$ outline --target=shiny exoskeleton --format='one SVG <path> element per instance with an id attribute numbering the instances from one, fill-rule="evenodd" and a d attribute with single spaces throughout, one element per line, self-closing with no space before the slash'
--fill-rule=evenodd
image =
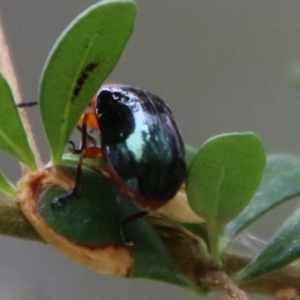
<path id="1" fill-rule="evenodd" d="M 186 174 L 185 152 L 182 138 L 169 107 L 158 97 L 144 90 L 124 85 L 105 85 L 98 92 L 95 103 L 95 112 L 100 130 L 101 146 L 104 157 L 108 164 L 111 179 L 126 192 L 133 197 L 140 207 L 148 210 L 157 208 L 163 205 L 174 196 L 184 181 Z"/>

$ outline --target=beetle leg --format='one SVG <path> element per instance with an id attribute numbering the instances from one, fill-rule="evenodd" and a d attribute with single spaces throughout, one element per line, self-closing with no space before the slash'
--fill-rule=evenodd
<path id="1" fill-rule="evenodd" d="M 75 183 L 72 191 L 62 195 L 54 199 L 51 204 L 53 205 L 51 206 L 55 208 L 58 207 L 62 207 L 73 200 L 72 197 L 79 194 L 81 186 L 80 184 L 82 171 L 82 166 L 84 155 L 81 154 L 78 161 L 76 171 Z"/>
<path id="2" fill-rule="evenodd" d="M 124 243 L 129 246 L 133 246 L 134 245 L 134 241 L 126 236 L 125 232 L 124 227 L 130 223 L 137 220 L 138 219 L 147 215 L 150 212 L 143 210 L 130 214 L 122 218 L 120 224 L 120 231 L 121 237 Z"/>
<path id="3" fill-rule="evenodd" d="M 85 151 L 87 148 L 87 137 L 86 133 L 87 129 L 86 124 L 87 117 L 83 116 L 82 128 L 81 133 L 82 133 L 81 138 L 82 139 L 80 148 L 78 151 L 80 154 L 77 165 L 75 183 L 72 191 L 60 196 L 56 198 L 52 201 L 52 207 L 62 207 L 64 206 L 71 201 L 73 196 L 78 194 L 80 191 L 80 185 L 82 170 L 83 159 L 85 156 Z"/>
<path id="4" fill-rule="evenodd" d="M 74 143 L 69 141 L 69 142 L 73 147 L 74 152 L 80 154 L 78 160 L 76 172 L 75 183 L 72 191 L 56 198 L 52 202 L 52 207 L 62 207 L 72 200 L 72 197 L 79 194 L 81 187 L 81 179 L 82 171 L 83 159 L 88 157 L 90 158 L 94 158 L 102 156 L 102 150 L 95 146 L 91 147 L 87 146 L 89 138 L 86 122 L 87 122 L 88 115 L 84 115 L 83 117 L 81 129 L 81 145 L 79 149 L 76 149 Z"/>
<path id="5" fill-rule="evenodd" d="M 93 135 L 92 136 L 92 131 L 90 132 L 86 131 L 86 138 L 89 143 L 90 144 L 91 144 L 95 146 L 97 145 L 97 142 Z M 82 131 L 82 127 L 81 125 L 77 125 L 76 127 L 81 133 Z"/>

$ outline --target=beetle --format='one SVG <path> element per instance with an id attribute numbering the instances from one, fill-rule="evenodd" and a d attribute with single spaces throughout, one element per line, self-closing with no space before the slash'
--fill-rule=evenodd
<path id="1" fill-rule="evenodd" d="M 106 161 L 111 179 L 134 199 L 142 209 L 150 210 L 158 208 L 174 197 L 186 177 L 186 168 L 184 143 L 170 108 L 158 97 L 145 90 L 127 85 L 105 85 L 98 91 L 94 106 L 95 114 L 100 131 L 101 150 Z"/>

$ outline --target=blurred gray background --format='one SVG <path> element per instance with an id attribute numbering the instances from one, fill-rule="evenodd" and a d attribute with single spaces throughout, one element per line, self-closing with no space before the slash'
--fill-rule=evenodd
<path id="1" fill-rule="evenodd" d="M 235 0 L 229 1 L 174 0 L 170 1 L 152 0 L 138 0 L 139 11 L 135 31 L 117 67 L 108 80 L 112 82 L 120 82 L 142 87 L 162 97 L 172 108 L 186 142 L 199 147 L 209 136 L 232 131 L 253 131 L 261 137 L 268 153 L 287 152 L 297 154 L 300 150 L 300 91 L 296 90 L 289 80 L 286 69 L 294 60 L 300 58 L 300 1 Z M 169 285 L 142 280 L 130 281 L 96 274 L 72 262 L 48 246 L 32 242 L 26 242 L 11 238 L 0 237 L 0 299 L 29 299 L 33 300 L 72 299 L 141 299 L 183 299 L 190 300 L 198 298 L 188 292 Z M 95 1 L 87 0 L 53 1 L 21 0 L 1 0 L 0 13 L 6 30 L 24 101 L 37 100 L 38 81 L 46 57 L 56 39 L 73 18 Z M 258 237 L 266 239 L 298 203 L 294 201 L 269 214 L 250 229 Z M 29 113 L 44 160 L 49 160 L 49 154 L 40 119 L 38 109 L 32 108 Z M 13 180 L 17 180 L 19 175 L 18 165 L 6 156 L 1 155 L 1 169 Z"/>

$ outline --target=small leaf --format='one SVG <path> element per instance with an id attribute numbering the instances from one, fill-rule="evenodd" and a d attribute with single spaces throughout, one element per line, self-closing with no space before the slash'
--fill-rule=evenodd
<path id="1" fill-rule="evenodd" d="M 65 145 L 81 114 L 90 101 L 117 63 L 133 30 L 136 8 L 134 1 L 128 0 L 106 0 L 92 6 L 76 18 L 63 33 L 54 46 L 45 65 L 41 80 L 40 93 L 40 106 L 43 122 L 50 146 L 54 164 L 58 164 L 61 160 Z"/>
<path id="2" fill-rule="evenodd" d="M 265 153 L 261 142 L 258 137 L 251 133 L 233 133 L 231 134 L 221 135 L 210 139 L 202 146 L 191 164 L 187 181 L 187 193 L 189 202 L 192 208 L 198 215 L 206 220 L 209 227 L 213 227 L 221 230 L 222 226 L 237 216 L 248 203 L 255 192 L 260 182 L 263 172 L 265 164 Z"/>
<path id="3" fill-rule="evenodd" d="M 8 199 L 16 200 L 17 198 L 16 187 L 6 178 L 2 172 L 0 172 L 0 192 L 5 195 Z"/>
<path id="4" fill-rule="evenodd" d="M 28 167 L 33 170 L 37 168 L 34 156 L 32 151 L 29 145 L 26 134 L 15 103 L 13 97 L 11 90 L 8 84 L 0 73 L 0 101 L 1 105 L 0 114 L 0 150 L 10 155 L 24 163 Z"/>
<path id="5" fill-rule="evenodd" d="M 248 265 L 235 276 L 234 275 L 235 281 L 240 283 L 252 280 L 258 277 L 271 272 L 284 266 L 292 262 L 300 257 L 300 209 L 297 209 L 285 222 L 282 226 L 275 234 L 264 250 L 259 254 L 259 256 Z"/>
<path id="6" fill-rule="evenodd" d="M 272 155 L 268 156 L 265 170 L 262 181 L 259 187 L 250 203 L 238 217 L 228 224 L 226 226 L 224 232 L 224 237 L 228 242 L 236 235 L 246 227 L 256 220 L 261 216 L 276 206 L 290 199 L 300 195 L 300 157 L 289 155 Z"/>

